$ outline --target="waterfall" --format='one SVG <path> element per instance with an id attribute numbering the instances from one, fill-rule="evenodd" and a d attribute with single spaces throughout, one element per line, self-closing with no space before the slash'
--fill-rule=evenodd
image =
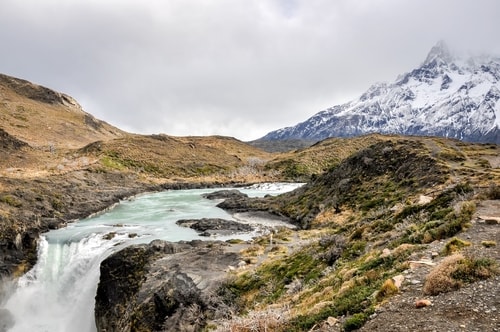
<path id="1" fill-rule="evenodd" d="M 102 234 L 95 233 L 76 241 L 67 241 L 61 242 L 42 236 L 39 242 L 38 261 L 34 268 L 18 280 L 16 290 L 5 304 L 4 308 L 8 310 L 14 319 L 15 324 L 8 332 L 17 332 L 36 331 L 43 332 L 65 332 L 70 331 L 91 332 L 96 331 L 94 323 L 94 298 L 99 276 L 99 265 L 105 255 L 109 254 L 109 249 L 120 242 L 120 237 L 109 240 L 102 240 Z"/>
<path id="2" fill-rule="evenodd" d="M 202 198 L 202 194 L 214 189 L 198 189 L 161 192 L 142 196 L 123 202 L 110 211 L 69 225 L 63 229 L 52 230 L 41 237 L 39 241 L 37 264 L 27 273 L 16 281 L 9 297 L 4 303 L 0 303 L 0 332 L 27 332 L 95 332 L 94 305 L 100 270 L 100 262 L 113 252 L 133 243 L 147 243 L 155 239 L 173 241 L 199 239 L 198 234 L 192 229 L 176 226 L 175 221 L 180 219 L 210 217 L 232 219 L 231 215 L 224 211 L 215 207 L 216 202 Z M 276 194 L 294 189 L 301 184 L 274 184 L 255 186 L 240 190 L 252 196 L 263 196 L 267 194 Z M 221 240 L 232 238 L 251 239 L 252 233 L 217 238 Z M 11 317 L 14 321 L 12 328 Z"/>

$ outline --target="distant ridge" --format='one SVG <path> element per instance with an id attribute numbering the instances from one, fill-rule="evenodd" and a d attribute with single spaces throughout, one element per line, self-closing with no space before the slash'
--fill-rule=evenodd
<path id="1" fill-rule="evenodd" d="M 442 136 L 473 142 L 484 142 L 500 144 L 500 58 L 491 56 L 470 57 L 466 59 L 454 57 L 449 51 L 445 43 L 441 41 L 433 47 L 420 67 L 401 75 L 392 83 L 376 83 L 357 99 L 344 104 L 331 107 L 294 126 L 284 128 L 273 131 L 258 140 L 288 140 L 292 139 L 321 140 L 330 137 L 349 137 L 372 133 Z"/>

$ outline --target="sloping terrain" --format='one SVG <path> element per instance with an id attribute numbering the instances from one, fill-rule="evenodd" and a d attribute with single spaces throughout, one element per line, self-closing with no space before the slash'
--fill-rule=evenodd
<path id="1" fill-rule="evenodd" d="M 76 101 L 69 96 L 35 84 L 27 81 L 0 74 L 0 127 L 11 135 L 35 148 L 45 150 L 52 150 L 60 148 L 78 148 L 97 140 L 107 140 L 124 136 L 125 132 L 102 121 L 95 118 L 90 114 L 84 111 Z"/>
<path id="2" fill-rule="evenodd" d="M 241 252 L 247 265 L 234 273 L 225 288 L 228 300 L 237 307 L 241 315 L 229 320 L 217 321 L 218 331 L 251 331 L 251 327 L 258 326 L 257 331 L 348 331 L 358 329 L 368 321 L 366 331 L 398 331 L 405 327 L 405 312 L 414 312 L 422 317 L 408 318 L 408 327 L 427 330 L 450 329 L 464 324 L 464 320 L 451 318 L 452 307 L 445 305 L 445 297 L 455 302 L 467 301 L 460 296 L 473 292 L 468 284 L 494 277 L 499 271 L 500 257 L 497 243 L 500 224 L 500 209 L 497 203 L 500 198 L 500 181 L 499 146 L 491 144 L 471 144 L 439 138 L 387 137 L 345 158 L 301 188 L 279 197 L 232 202 L 227 200 L 220 205 L 232 210 L 269 211 L 288 217 L 303 230 L 296 233 L 286 230 L 257 240 Z M 429 286 L 422 287 L 429 278 L 430 268 L 416 268 L 427 263 L 436 267 L 449 256 L 461 250 L 460 241 L 453 237 L 472 242 L 474 250 L 463 250 L 464 258 L 455 262 L 456 273 L 434 282 L 433 287 L 440 289 L 449 280 L 453 281 L 452 293 L 427 294 Z M 494 296 L 473 302 L 489 308 L 487 312 L 475 315 L 477 308 L 469 306 L 453 307 L 457 316 L 483 319 L 476 330 L 471 322 L 465 325 L 472 331 L 497 327 Z M 415 309 L 415 300 L 430 299 L 439 308 Z M 494 279 L 479 285 L 487 285 L 489 294 L 498 294 L 500 286 Z M 398 323 L 392 327 L 391 314 L 397 315 Z M 393 278 L 403 281 L 403 285 L 394 286 Z M 453 322 L 441 321 L 446 313 Z M 485 218 L 493 220 L 485 225 Z"/>
<path id="3" fill-rule="evenodd" d="M 411 321 L 410 327 L 423 328 L 422 322 L 430 322 L 429 330 L 453 329 L 466 323 L 452 317 L 448 303 L 458 303 L 463 295 L 483 294 L 479 286 L 488 288 L 488 294 L 498 294 L 498 231 L 500 216 L 500 146 L 493 144 L 473 144 L 447 138 L 370 135 L 347 139 L 327 139 L 310 147 L 278 154 L 268 153 L 232 138 L 224 137 L 174 137 L 166 135 L 134 135 L 123 132 L 95 119 L 81 110 L 70 97 L 24 81 L 2 76 L 0 80 L 0 221 L 0 276 L 20 275 L 35 264 L 38 234 L 108 207 L 121 199 L 146 191 L 278 180 L 298 180 L 309 182 L 297 191 L 274 198 L 227 200 L 221 205 L 230 210 L 274 214 L 289 218 L 300 230 L 283 229 L 246 243 L 217 245 L 218 249 L 238 253 L 241 261 L 227 273 L 217 266 L 217 278 L 226 275 L 227 281 L 213 286 L 214 296 L 198 303 L 212 303 L 215 298 L 225 311 L 210 317 L 217 308 L 198 307 L 184 318 L 197 320 L 194 326 L 223 331 L 349 331 L 365 326 L 366 331 L 391 331 L 391 313 L 400 326 L 404 326 L 404 313 L 412 305 L 412 312 L 423 316 Z M 457 269 L 451 277 L 453 292 L 428 295 L 423 290 L 431 269 L 413 263 L 429 258 L 435 268 L 457 251 L 466 257 L 455 261 Z M 480 320 L 484 331 L 497 326 L 494 297 L 481 301 L 469 301 L 491 311 L 477 314 L 469 305 L 456 309 L 460 316 Z M 429 297 L 436 307 L 416 310 L 414 302 L 416 296 Z M 392 285 L 390 280 L 400 275 L 406 279 L 400 289 Z M 167 300 L 154 298 L 147 312 L 157 304 L 164 309 Z M 177 296 L 171 305 L 182 307 L 184 296 Z M 150 261 L 151 267 L 166 268 L 161 261 Z M 154 316 L 155 326 L 162 326 L 163 317 Z M 171 283 L 160 294 L 175 292 Z M 212 252 L 213 245 L 208 244 L 204 252 Z M 444 314 L 452 323 L 442 323 Z M 453 237 L 472 243 L 463 244 Z M 127 281 L 116 274 L 116 280 Z M 142 316 L 141 324 L 149 319 Z M 131 266 L 137 263 L 130 257 Z"/>
<path id="4" fill-rule="evenodd" d="M 164 135 L 154 135 L 148 136 L 130 135 L 126 137 L 106 142 L 95 142 L 79 150 L 80 154 L 99 159 L 98 166 L 108 170 L 130 171 L 161 179 L 172 181 L 193 178 L 204 178 L 223 181 L 240 181 L 245 177 L 257 179 L 260 175 L 259 171 L 270 157 L 270 154 L 257 149 L 233 138 L 225 137 L 176 137 Z"/>

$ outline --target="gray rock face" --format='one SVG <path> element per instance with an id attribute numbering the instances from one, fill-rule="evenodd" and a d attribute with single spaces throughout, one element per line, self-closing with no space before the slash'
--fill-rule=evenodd
<path id="1" fill-rule="evenodd" d="M 253 230 L 253 227 L 247 224 L 242 223 L 234 221 L 217 218 L 204 218 L 202 219 L 188 219 L 178 220 L 176 223 L 181 226 L 189 227 L 195 230 L 203 236 L 209 236 L 219 234 L 232 234 L 242 232 L 248 232 Z"/>
<path id="2" fill-rule="evenodd" d="M 202 195 L 205 198 L 213 200 L 219 199 L 236 198 L 242 198 L 247 197 L 249 196 L 235 189 L 231 189 L 229 190 L 221 190 L 206 194 Z"/>
<path id="3" fill-rule="evenodd" d="M 198 331 L 205 326 L 206 320 L 229 315 L 230 309 L 219 294 L 218 290 L 225 275 L 225 270 L 230 266 L 236 266 L 239 261 L 239 255 L 225 251 L 226 244 L 222 242 L 207 242 L 197 241 L 173 243 L 156 240 L 147 245 L 139 245 L 126 248 L 112 255 L 101 263 L 101 274 L 96 297 L 95 316 L 98 331 Z"/>

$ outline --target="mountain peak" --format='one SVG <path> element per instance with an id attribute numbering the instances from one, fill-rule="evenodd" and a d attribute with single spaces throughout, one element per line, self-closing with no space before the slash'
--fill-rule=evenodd
<path id="1" fill-rule="evenodd" d="M 443 40 L 439 40 L 437 44 L 433 46 L 428 54 L 426 59 L 424 63 L 426 64 L 430 63 L 435 60 L 438 61 L 447 63 L 452 62 L 453 58 L 446 44 Z"/>
<path id="2" fill-rule="evenodd" d="M 294 126 L 281 129 L 267 134 L 263 139 L 271 140 L 296 139 L 320 140 L 329 137 L 347 137 L 376 132 L 390 134 L 443 136 L 467 141 L 500 143 L 500 64 L 500 59 L 491 57 L 472 57 L 466 61 L 458 57 L 452 57 L 445 43 L 441 40 L 431 50 L 422 65 L 405 74 L 399 76 L 394 83 L 375 84 L 357 99 L 329 108 Z"/>

